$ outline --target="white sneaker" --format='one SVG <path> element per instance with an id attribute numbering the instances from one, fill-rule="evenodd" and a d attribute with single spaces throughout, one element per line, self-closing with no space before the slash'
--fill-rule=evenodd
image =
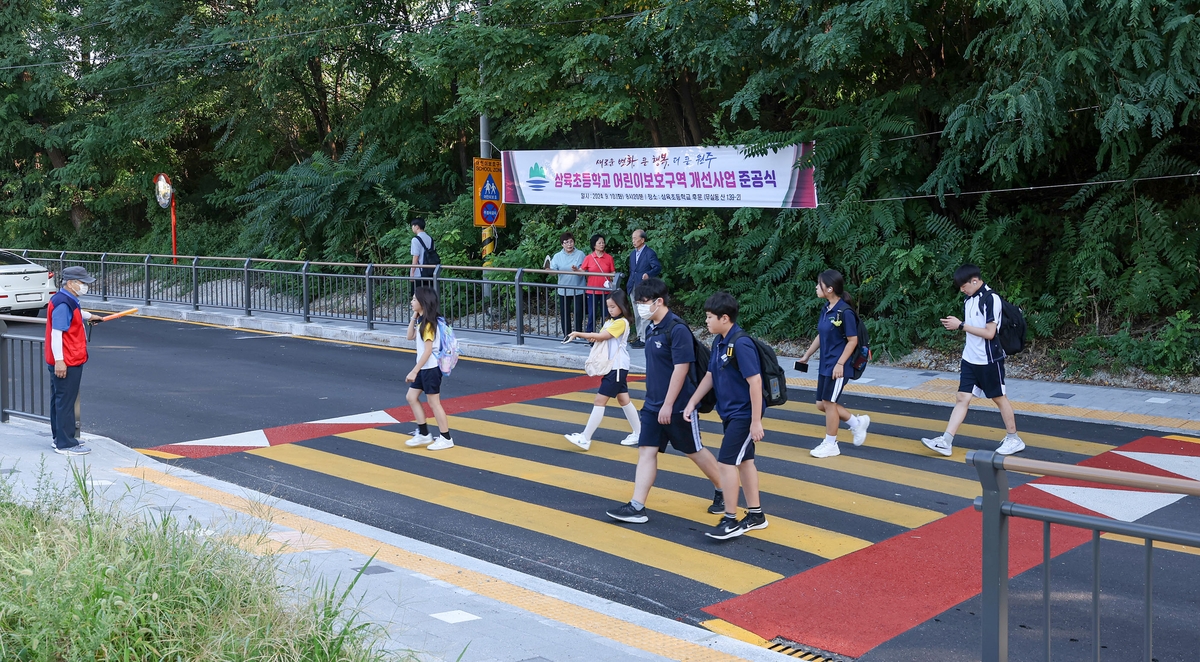
<path id="1" fill-rule="evenodd" d="M 996 451 L 997 454 L 1003 455 L 1007 456 L 1024 450 L 1026 446 L 1022 439 L 1018 436 L 1014 436 L 1010 437 L 1006 437 Z"/>
<path id="2" fill-rule="evenodd" d="M 829 441 L 823 440 L 821 444 L 811 450 L 810 455 L 816 458 L 823 458 L 836 456 L 840 455 L 840 452 L 837 441 Z"/>
<path id="3" fill-rule="evenodd" d="M 408 447 L 416 447 L 426 445 L 428 445 L 433 442 L 433 437 L 429 434 L 420 434 L 419 431 L 413 433 L 413 436 L 404 443 Z"/>
<path id="4" fill-rule="evenodd" d="M 619 443 L 624 446 L 635 446 L 638 444 L 640 436 L 638 433 L 631 433 Z"/>
<path id="5" fill-rule="evenodd" d="M 921 440 L 924 445 L 930 449 L 944 456 L 952 456 L 952 444 L 945 441 L 944 436 L 940 435 L 934 438 L 922 438 Z"/>
<path id="6" fill-rule="evenodd" d="M 867 414 L 858 416 L 859 423 L 857 427 L 851 428 L 853 435 L 853 444 L 856 446 L 861 446 L 865 441 L 868 428 L 871 420 Z"/>
<path id="7" fill-rule="evenodd" d="M 571 433 L 563 435 L 567 440 L 581 449 L 585 451 L 589 450 L 591 442 L 591 440 L 584 437 L 582 433 Z"/>
<path id="8" fill-rule="evenodd" d="M 439 435 L 437 439 L 427 447 L 427 450 L 434 450 L 432 451 L 448 449 L 454 447 L 454 443 L 452 440 Z"/>

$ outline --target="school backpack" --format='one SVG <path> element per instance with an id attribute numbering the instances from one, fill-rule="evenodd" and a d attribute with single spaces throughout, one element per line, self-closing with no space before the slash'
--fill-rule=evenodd
<path id="1" fill-rule="evenodd" d="M 441 264 L 440 257 L 431 238 L 429 245 L 426 245 L 418 234 L 415 239 L 422 245 L 424 250 L 422 255 L 421 264 L 427 266 L 435 266 Z M 420 270 L 422 278 L 430 278 L 434 276 L 435 268 L 422 268 Z"/>
<path id="2" fill-rule="evenodd" d="M 694 359 L 689 368 L 688 379 L 693 387 L 698 386 L 707 372 L 711 355 L 710 349 L 698 340 L 688 327 L 676 316 L 672 316 L 671 322 L 665 329 L 665 335 L 669 346 L 671 333 L 676 325 L 683 325 L 691 338 L 693 347 Z M 708 393 L 703 396 L 697 407 L 697 411 L 701 413 L 710 413 L 715 409 L 716 403 L 715 393 L 711 388 Z"/>
<path id="3" fill-rule="evenodd" d="M 750 336 L 744 330 L 740 330 L 729 339 L 730 348 L 739 337 L 747 337 L 753 342 L 758 355 L 760 366 L 762 381 L 763 402 L 768 406 L 779 406 L 787 403 L 788 397 L 786 378 L 784 371 L 773 348 L 762 340 Z M 733 355 L 733 367 L 737 369 L 736 351 Z"/>
<path id="4" fill-rule="evenodd" d="M 1026 345 L 1027 324 L 1021 309 L 1000 296 L 1001 304 L 1001 324 L 997 330 L 997 339 L 1005 354 L 1010 356 L 1020 353 Z M 980 310 L 984 313 L 984 299 L 980 297 Z"/>
<path id="5" fill-rule="evenodd" d="M 460 352 L 460 346 L 451 326 L 447 324 L 444 318 L 439 316 L 437 326 L 438 342 L 433 353 L 442 374 L 448 376 L 459 360 Z"/>
<path id="6" fill-rule="evenodd" d="M 868 329 L 860 316 L 851 309 L 857 320 L 858 338 L 858 343 L 846 366 L 846 376 L 853 381 L 860 378 L 872 356 Z M 842 330 L 844 337 L 848 338 L 845 334 L 844 324 Z"/>

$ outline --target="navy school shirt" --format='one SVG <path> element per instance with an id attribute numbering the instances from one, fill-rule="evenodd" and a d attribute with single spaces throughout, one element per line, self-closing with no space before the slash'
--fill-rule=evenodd
<path id="1" fill-rule="evenodd" d="M 761 375 L 761 367 L 756 346 L 749 336 L 743 335 L 733 343 L 732 352 L 728 340 L 742 329 L 735 324 L 725 336 L 715 338 L 708 369 L 713 376 L 713 386 L 716 397 L 716 408 L 723 421 L 736 418 L 751 419 L 753 411 L 748 378 L 757 375 Z M 762 404 L 764 412 L 766 405 L 765 400 Z"/>
<path id="2" fill-rule="evenodd" d="M 644 410 L 655 412 L 660 411 L 665 401 L 675 364 L 691 364 L 695 358 L 691 332 L 685 323 L 672 312 L 668 312 L 658 325 L 651 324 L 647 329 L 645 353 L 646 365 L 646 393 L 643 406 Z M 695 390 L 695 386 L 687 378 L 675 402 L 673 413 L 682 412 Z M 669 338 L 665 331 L 671 324 L 672 318 L 681 322 L 672 329 Z"/>
<path id="3" fill-rule="evenodd" d="M 844 299 L 840 299 L 832 308 L 827 305 L 822 308 L 818 321 L 819 349 L 820 354 L 819 367 L 819 375 L 830 377 L 847 344 L 847 337 L 858 337 L 858 319 Z"/>

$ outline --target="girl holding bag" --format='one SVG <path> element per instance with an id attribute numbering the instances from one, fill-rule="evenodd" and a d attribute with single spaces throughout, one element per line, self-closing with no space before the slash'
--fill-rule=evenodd
<path id="1" fill-rule="evenodd" d="M 587 312 L 587 330 L 589 334 L 597 331 L 605 318 L 604 313 L 604 303 L 609 292 L 613 288 L 609 275 L 587 276 L 586 304 Z M 583 260 L 582 271 L 601 274 L 607 274 L 616 272 L 613 256 L 606 252 L 606 241 L 604 235 L 596 234 L 590 238 L 590 245 L 593 251 Z"/>
<path id="2" fill-rule="evenodd" d="M 593 409 L 583 432 L 564 435 L 568 441 L 585 451 L 590 448 L 591 438 L 604 416 L 606 404 L 615 396 L 632 429 L 631 434 L 621 441 L 622 445 L 637 445 L 641 427 L 637 410 L 632 404 L 628 395 L 627 380 L 630 364 L 628 345 L 632 316 L 627 296 L 624 291 L 617 290 L 607 294 L 605 301 L 609 318 L 600 331 L 594 333 L 572 332 L 567 340 L 579 337 L 595 342 L 585 365 L 586 373 L 593 376 L 604 375 L 593 404 Z"/>

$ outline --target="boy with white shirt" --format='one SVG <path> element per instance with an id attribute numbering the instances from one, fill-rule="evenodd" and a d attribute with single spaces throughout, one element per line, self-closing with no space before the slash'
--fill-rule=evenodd
<path id="1" fill-rule="evenodd" d="M 966 297 L 964 319 L 951 316 L 940 320 L 945 330 L 965 332 L 966 339 L 961 361 L 960 380 L 955 406 L 944 434 L 934 438 L 922 438 L 922 443 L 932 450 L 946 456 L 951 456 L 954 436 L 965 418 L 973 397 L 986 397 L 993 400 L 1000 412 L 1007 433 L 996 453 L 1008 455 L 1024 450 L 1025 445 L 1017 433 L 1014 411 L 1006 396 L 1004 365 L 1005 354 L 998 339 L 998 330 L 1002 321 L 1002 305 L 1000 297 L 982 281 L 979 267 L 965 263 L 954 272 L 955 284 Z"/>

